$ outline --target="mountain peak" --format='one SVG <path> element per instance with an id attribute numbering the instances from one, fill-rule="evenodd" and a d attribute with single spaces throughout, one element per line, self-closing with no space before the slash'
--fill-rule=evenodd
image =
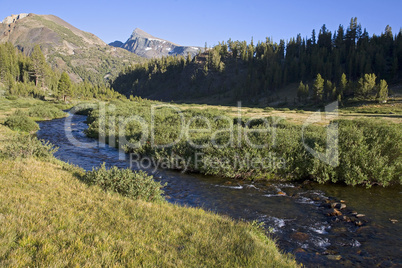
<path id="1" fill-rule="evenodd" d="M 147 33 L 139 28 L 135 28 L 132 34 L 132 37 L 139 37 L 151 39 L 155 39 L 162 40 L 160 39 L 155 37 Z"/>
<path id="2" fill-rule="evenodd" d="M 159 38 L 153 36 L 138 28 L 135 28 L 130 38 L 122 45 L 119 43 L 113 42 L 112 46 L 118 46 L 127 50 L 143 57 L 150 58 L 158 58 L 163 56 L 176 55 L 180 55 L 187 56 L 188 52 L 192 56 L 196 55 L 200 50 L 201 48 L 197 47 L 193 47 L 181 46 L 169 41 Z"/>

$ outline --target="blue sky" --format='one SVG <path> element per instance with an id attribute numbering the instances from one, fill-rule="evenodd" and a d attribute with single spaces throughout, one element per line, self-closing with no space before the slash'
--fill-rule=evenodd
<path id="1" fill-rule="evenodd" d="M 29 0 L 8 1 L 0 0 L 0 20 L 12 14 L 24 13 L 51 14 L 58 16 L 78 28 L 95 34 L 107 43 L 117 40 L 126 41 L 136 26 L 155 36 L 183 45 L 204 46 L 205 42 L 210 46 L 229 39 L 250 41 L 252 36 L 255 42 L 271 36 L 276 43 L 281 39 L 286 40 L 299 34 L 310 37 L 312 29 L 319 30 L 324 23 L 333 32 L 341 24 L 347 27 L 352 17 L 357 17 L 362 26 L 367 29 L 370 35 L 382 33 L 388 23 L 396 34 L 402 26 L 402 0 L 346 0 L 331 1 L 327 0 L 297 1 L 284 0 L 266 1 L 215 0 L 193 1 L 176 0 L 164 1 L 100 1 L 72 0 L 63 2 L 40 0 L 35 1 Z"/>

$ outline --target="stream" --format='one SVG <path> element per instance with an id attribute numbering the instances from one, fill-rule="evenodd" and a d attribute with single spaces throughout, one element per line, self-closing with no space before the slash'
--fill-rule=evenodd
<path id="1" fill-rule="evenodd" d="M 282 251 L 294 254 L 297 261 L 308 267 L 328 266 L 333 267 L 402 267 L 402 186 L 385 188 L 376 186 L 370 189 L 332 184 L 322 185 L 311 182 L 301 184 L 297 183 L 264 182 L 256 183 L 195 174 L 188 174 L 175 171 L 157 170 L 152 173 L 155 180 L 168 184 L 164 187 L 165 197 L 168 202 L 189 206 L 202 208 L 237 219 L 261 222 Z M 72 124 L 67 127 L 77 142 L 70 142 L 66 136 L 65 125 L 66 118 L 40 122 L 40 130 L 37 134 L 38 138 L 46 140 L 60 148 L 54 155 L 59 159 L 89 170 L 105 162 L 107 166 L 129 167 L 129 160 L 119 160 L 118 150 L 105 144 L 99 143 L 85 136 L 83 131 L 88 127 L 85 123 L 86 116 L 69 114 Z M 343 204 L 347 207 L 339 210 L 343 215 L 328 216 L 331 204 Z M 89 146 L 77 146 L 78 142 L 93 145 Z"/>

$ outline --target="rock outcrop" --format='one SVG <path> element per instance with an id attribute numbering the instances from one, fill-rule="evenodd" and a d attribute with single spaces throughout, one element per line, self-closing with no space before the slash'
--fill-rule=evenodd
<path id="1" fill-rule="evenodd" d="M 12 15 L 5 18 L 2 23 L 5 24 L 9 24 L 14 23 L 18 20 L 24 18 L 28 16 L 28 13 L 23 13 L 16 15 Z"/>

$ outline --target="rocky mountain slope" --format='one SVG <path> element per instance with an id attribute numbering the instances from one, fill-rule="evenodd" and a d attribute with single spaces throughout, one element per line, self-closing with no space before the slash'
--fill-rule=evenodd
<path id="1" fill-rule="evenodd" d="M 163 56 L 178 55 L 187 56 L 188 52 L 192 57 L 196 55 L 201 49 L 200 47 L 185 46 L 181 46 L 173 43 L 169 41 L 158 38 L 151 35 L 136 27 L 129 39 L 124 43 L 117 41 L 109 44 L 109 45 L 125 49 L 138 55 L 147 58 L 159 58 Z"/>
<path id="2" fill-rule="evenodd" d="M 30 53 L 35 45 L 39 44 L 48 61 L 52 66 L 69 73 L 72 79 L 76 81 L 81 81 L 85 79 L 95 83 L 100 83 L 111 77 L 115 76 L 124 67 L 135 62 L 141 61 L 140 57 L 123 49 L 110 46 L 105 43 L 99 38 L 93 34 L 86 32 L 80 30 L 61 19 L 52 15 L 38 15 L 30 13 L 26 14 L 13 15 L 6 18 L 0 24 L 0 43 L 10 42 L 15 46 L 28 54 Z"/>

